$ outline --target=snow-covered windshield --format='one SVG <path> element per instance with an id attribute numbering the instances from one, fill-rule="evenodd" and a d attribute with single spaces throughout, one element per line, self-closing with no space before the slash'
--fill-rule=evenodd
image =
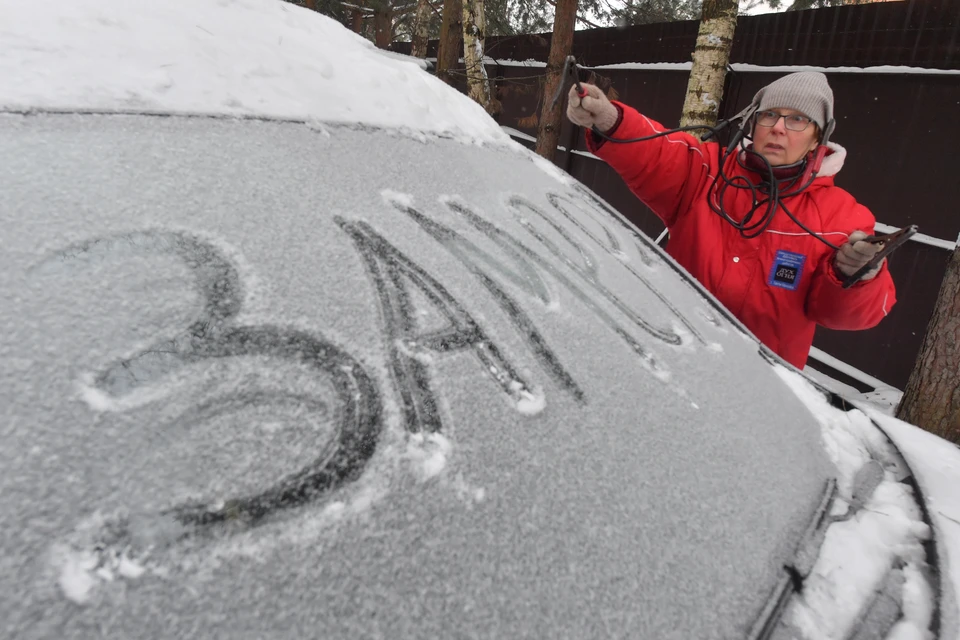
<path id="1" fill-rule="evenodd" d="M 206 118 L 130 116 L 0 116 L 0 143 L 8 160 L 0 178 L 0 296 L 3 428 L 0 489 L 0 619 L 22 637 L 176 637 L 222 634 L 231 637 L 594 637 L 723 638 L 744 636 L 755 622 L 819 502 L 831 472 L 812 416 L 759 354 L 757 343 L 734 326 L 656 248 L 586 191 L 509 146 L 466 146 L 451 140 L 365 128 Z"/>

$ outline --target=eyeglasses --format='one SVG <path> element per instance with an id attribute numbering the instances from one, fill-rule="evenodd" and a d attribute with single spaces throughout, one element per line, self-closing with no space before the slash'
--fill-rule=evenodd
<path id="1" fill-rule="evenodd" d="M 782 115 L 773 111 L 761 111 L 756 114 L 756 120 L 757 124 L 767 127 L 774 127 L 780 119 L 783 118 L 786 129 L 798 132 L 806 130 L 808 126 L 812 123 L 811 119 L 805 116 L 797 114 L 795 115 Z"/>

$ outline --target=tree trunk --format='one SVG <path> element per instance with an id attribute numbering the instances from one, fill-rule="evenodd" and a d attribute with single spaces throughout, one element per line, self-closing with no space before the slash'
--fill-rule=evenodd
<path id="1" fill-rule="evenodd" d="M 724 81 L 735 31 L 739 4 L 738 0 L 704 0 L 697 42 L 692 58 L 693 60 L 686 96 L 680 121 L 680 127 L 702 124 L 712 126 L 716 124 L 720 104 L 723 97 Z"/>
<path id="2" fill-rule="evenodd" d="M 418 58 L 425 58 L 427 53 L 429 23 L 432 10 L 428 0 L 418 0 L 413 30 L 411 55 Z"/>
<path id="3" fill-rule="evenodd" d="M 456 66 L 460 56 L 462 33 L 461 25 L 462 9 L 462 0 L 444 0 L 436 73 L 437 77 L 449 84 L 453 85 L 452 71 Z"/>
<path id="4" fill-rule="evenodd" d="M 485 30 L 484 0 L 463 0 L 462 15 L 464 50 L 464 58 L 466 70 L 469 96 L 490 112 L 490 90 L 486 70 L 483 63 Z"/>
<path id="5" fill-rule="evenodd" d="M 960 243 L 950 259 L 941 287 L 937 303 L 926 331 L 925 338 L 912 373 L 895 416 L 960 445 Z"/>
<path id="6" fill-rule="evenodd" d="M 388 4 L 384 3 L 383 5 L 377 5 L 374 10 L 375 45 L 379 48 L 383 49 L 387 49 L 392 41 L 392 30 L 393 26 L 392 9 Z"/>
<path id="7" fill-rule="evenodd" d="M 555 8 L 555 19 L 545 78 L 543 104 L 539 120 L 537 140 L 535 149 L 536 153 L 551 161 L 554 157 L 559 139 L 562 110 L 566 103 L 561 99 L 554 108 L 550 103 L 559 86 L 567 80 L 561 76 L 565 59 L 571 52 L 578 5 L 578 0 L 557 0 Z"/>
<path id="8" fill-rule="evenodd" d="M 362 11 L 358 7 L 352 10 L 351 23 L 351 30 L 355 33 L 362 34 L 363 28 L 363 20 L 364 16 Z M 358 6 L 362 6 L 363 2 L 358 2 Z"/>
<path id="9" fill-rule="evenodd" d="M 311 10 L 316 11 L 317 7 L 316 0 L 304 0 L 304 2 L 303 6 L 308 9 Z"/>

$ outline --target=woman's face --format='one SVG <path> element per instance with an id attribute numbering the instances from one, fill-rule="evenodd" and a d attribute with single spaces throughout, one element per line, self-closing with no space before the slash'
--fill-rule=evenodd
<path id="1" fill-rule="evenodd" d="M 768 110 L 757 112 L 753 135 L 753 150 L 762 155 L 774 166 L 790 165 L 797 162 L 818 146 L 818 126 L 797 110 L 783 108 L 774 108 Z M 793 130 L 803 128 L 801 131 Z"/>

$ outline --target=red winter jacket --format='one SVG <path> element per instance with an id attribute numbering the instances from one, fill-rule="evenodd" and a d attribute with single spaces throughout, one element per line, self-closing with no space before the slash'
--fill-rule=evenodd
<path id="1" fill-rule="evenodd" d="M 588 148 L 619 173 L 635 194 L 662 219 L 670 231 L 667 252 L 709 290 L 765 344 L 797 368 L 805 366 L 817 323 L 830 329 L 855 330 L 875 327 L 895 304 L 895 288 L 885 262 L 878 276 L 844 290 L 833 268 L 836 251 L 806 233 L 780 209 L 765 232 L 755 239 L 744 239 L 739 231 L 711 210 L 707 197 L 719 163 L 717 143 L 705 143 L 683 132 L 643 142 L 626 144 L 605 143 L 587 132 Z M 842 166 L 846 151 L 832 143 L 816 180 L 801 193 L 781 200 L 803 224 L 835 245 L 842 245 L 854 229 L 873 234 L 875 218 L 844 189 L 835 186 L 833 177 Z M 623 115 L 610 135 L 619 138 L 638 138 L 666 129 L 624 104 L 615 103 Z M 739 222 L 752 206 L 751 190 L 728 188 L 724 196 L 724 211 Z M 732 153 L 724 169 L 727 177 L 746 176 L 756 185 L 760 176 L 742 167 Z"/>

